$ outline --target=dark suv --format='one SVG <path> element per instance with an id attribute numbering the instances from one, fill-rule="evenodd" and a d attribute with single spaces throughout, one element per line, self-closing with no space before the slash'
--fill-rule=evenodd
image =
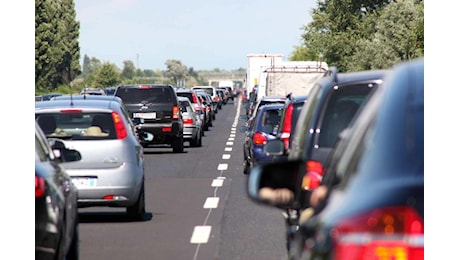
<path id="1" fill-rule="evenodd" d="M 179 103 L 173 86 L 162 84 L 132 84 L 128 85 L 122 85 L 117 88 L 115 95 L 121 98 L 125 104 L 133 121 L 137 124 L 137 130 L 141 144 L 146 148 L 152 145 L 170 145 L 175 153 L 180 153 L 184 151 L 183 138 L 183 122 L 181 116 Z"/>
<path id="2" fill-rule="evenodd" d="M 382 83 L 387 70 L 373 70 L 343 73 L 339 73 L 336 67 L 332 67 L 325 73 L 324 77 L 318 80 L 309 92 L 298 117 L 294 133 L 290 136 L 291 140 L 288 152 L 285 148 L 285 143 L 279 139 L 270 140 L 264 147 L 264 152 L 274 156 L 281 156 L 287 154 L 287 161 L 303 160 L 305 172 L 301 184 L 304 192 L 309 196 L 310 192 L 319 185 L 324 171 L 327 167 L 326 162 L 333 149 L 341 131 L 348 127 L 354 117 L 358 114 L 361 107 Z M 293 230 L 297 230 L 299 211 L 288 210 L 287 218 L 288 238 L 287 244 L 288 248 Z"/>

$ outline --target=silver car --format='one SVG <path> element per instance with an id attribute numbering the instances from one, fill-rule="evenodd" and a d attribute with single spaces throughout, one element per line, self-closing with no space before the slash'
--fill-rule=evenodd
<path id="1" fill-rule="evenodd" d="M 180 109 L 182 116 L 183 120 L 184 128 L 183 132 L 184 140 L 189 142 L 191 147 L 202 147 L 202 137 L 203 135 L 202 122 L 199 114 L 195 112 L 194 107 L 190 101 L 187 97 L 178 96 L 178 100 L 180 105 Z"/>
<path id="2" fill-rule="evenodd" d="M 118 100 L 86 99 L 69 99 L 67 100 L 54 100 L 47 102 L 37 102 L 35 106 L 35 116 L 38 123 L 48 138 L 57 137 L 64 140 L 66 147 L 77 150 L 81 153 L 82 159 L 76 162 L 69 162 L 64 165 L 78 189 L 78 208 L 97 206 L 118 207 L 125 207 L 129 216 L 136 219 L 142 219 L 145 212 L 144 183 L 144 164 L 143 149 L 135 133 L 134 125 L 131 121 L 124 107 L 123 103 Z"/>

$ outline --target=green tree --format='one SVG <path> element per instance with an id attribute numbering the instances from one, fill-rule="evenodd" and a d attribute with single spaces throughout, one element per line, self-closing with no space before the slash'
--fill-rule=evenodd
<path id="1" fill-rule="evenodd" d="M 118 85 L 121 81 L 119 68 L 114 64 L 109 62 L 104 62 L 101 66 L 97 68 L 95 72 L 95 76 L 94 87 L 98 87 L 103 88 L 110 87 Z"/>
<path id="2" fill-rule="evenodd" d="M 61 11 L 57 14 L 58 23 L 58 27 L 61 37 L 57 46 L 62 52 L 60 63 L 58 65 L 58 71 L 60 72 L 62 79 L 61 83 L 68 85 L 77 75 L 81 74 L 80 59 L 80 49 L 78 40 L 79 36 L 80 24 L 76 19 L 75 5 L 73 0 L 61 0 L 57 1 Z"/>
<path id="3" fill-rule="evenodd" d="M 58 62 L 59 53 L 56 53 L 56 47 L 55 49 L 56 42 L 60 39 L 58 38 L 57 21 L 54 15 L 59 11 L 55 1 L 37 0 L 35 2 L 35 84 L 36 91 L 49 92 L 53 91 L 57 86 L 59 81 L 56 66 Z"/>
<path id="4" fill-rule="evenodd" d="M 312 51 L 305 46 L 294 46 L 294 50 L 291 53 L 288 59 L 290 60 L 288 61 L 315 61 L 319 59 L 319 54 Z"/>
<path id="5" fill-rule="evenodd" d="M 173 60 L 171 59 L 164 62 L 167 67 L 167 71 L 165 72 L 165 76 L 166 76 L 172 79 L 172 80 L 176 86 L 184 86 L 185 81 L 187 74 L 188 69 L 187 66 L 183 65 L 181 61 L 177 60 Z"/>
<path id="6" fill-rule="evenodd" d="M 133 61 L 129 60 L 127 60 L 123 61 L 123 65 L 124 63 L 123 69 L 121 73 L 121 77 L 124 79 L 133 79 L 136 74 L 136 69 L 134 65 Z"/>
<path id="7" fill-rule="evenodd" d="M 360 40 L 357 45 L 357 51 L 351 58 L 352 61 L 350 69 L 357 70 L 383 68 L 389 68 L 400 61 L 409 60 L 420 57 L 424 55 L 423 39 L 424 29 L 423 25 L 424 21 L 424 6 L 423 1 L 413 0 L 402 0 L 388 5 L 383 8 L 380 14 L 375 20 L 375 26 L 376 30 L 370 38 Z"/>
<path id="8" fill-rule="evenodd" d="M 63 0 L 59 1 L 45 0 L 35 0 L 35 84 L 36 91 L 49 92 L 55 91 L 59 85 L 70 83 L 72 79 L 80 73 L 78 36 L 79 38 L 79 23 L 76 19 L 74 4 L 73 0 Z"/>
<path id="9" fill-rule="evenodd" d="M 349 66 L 349 58 L 355 54 L 356 50 L 356 45 L 362 38 L 368 38 L 373 31 L 371 30 L 361 30 L 364 28 L 362 23 L 365 18 L 380 10 L 392 1 L 388 0 L 326 0 L 317 2 L 317 8 L 312 9 L 312 21 L 304 29 L 302 36 L 305 45 L 313 54 L 318 55 L 322 53 L 325 61 L 331 66 L 336 66 L 342 71 L 347 71 Z"/>

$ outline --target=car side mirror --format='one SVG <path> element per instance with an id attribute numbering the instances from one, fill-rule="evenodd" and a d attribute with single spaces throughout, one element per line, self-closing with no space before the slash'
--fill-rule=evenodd
<path id="1" fill-rule="evenodd" d="M 290 161 L 276 162 L 256 166 L 249 171 L 247 186 L 248 197 L 257 203 L 283 209 L 300 209 L 306 207 L 306 193 L 302 188 L 302 180 L 305 173 L 305 162 L 301 160 L 294 160 Z M 276 199 L 269 195 L 282 190 L 289 191 L 293 198 L 289 201 L 284 201 Z"/>

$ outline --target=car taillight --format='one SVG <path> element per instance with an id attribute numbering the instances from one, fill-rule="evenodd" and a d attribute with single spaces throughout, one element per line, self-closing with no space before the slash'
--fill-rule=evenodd
<path id="1" fill-rule="evenodd" d="M 123 139 L 127 137 L 128 135 L 127 130 L 120 116 L 117 112 L 113 111 L 112 114 L 112 118 L 114 123 L 116 135 L 117 135 L 117 139 Z"/>
<path id="2" fill-rule="evenodd" d="M 194 104 L 198 103 L 198 101 L 196 96 L 193 92 L 192 95 L 192 100 Z"/>
<path id="3" fill-rule="evenodd" d="M 256 132 L 253 137 L 253 140 L 254 144 L 259 145 L 265 144 L 267 142 L 267 138 L 266 137 L 263 133 L 259 132 Z"/>
<path id="4" fill-rule="evenodd" d="M 178 121 L 177 120 L 179 119 L 180 115 L 180 111 L 179 106 L 173 106 L 172 109 L 172 120 Z"/>
<path id="5" fill-rule="evenodd" d="M 146 85 L 141 85 L 137 87 L 139 88 L 137 89 L 148 89 L 152 88 L 152 86 Z"/>
<path id="6" fill-rule="evenodd" d="M 59 111 L 62 113 L 82 113 L 82 110 L 80 109 L 63 109 Z"/>
<path id="7" fill-rule="evenodd" d="M 218 102 L 219 101 L 219 97 L 215 96 L 217 97 L 214 97 L 212 98 L 213 102 Z"/>
<path id="8" fill-rule="evenodd" d="M 312 190 L 316 188 L 320 185 L 322 178 L 324 170 L 322 165 L 321 163 L 317 161 L 310 160 L 306 162 L 306 173 L 302 180 L 302 188 L 305 190 Z"/>
<path id="9" fill-rule="evenodd" d="M 38 198 L 44 196 L 45 192 L 45 182 L 44 178 L 39 176 L 35 176 L 35 198 Z"/>
<path id="10" fill-rule="evenodd" d="M 193 123 L 193 119 L 190 117 L 184 117 L 183 120 L 183 124 L 186 125 L 192 125 Z"/>
<path id="11" fill-rule="evenodd" d="M 424 258 L 424 226 L 423 221 L 419 215 L 413 208 L 406 206 L 395 206 L 376 209 L 355 216 L 342 221 L 331 230 L 331 234 L 335 248 L 334 252 L 336 260 L 355 259 L 403 259 L 408 260 Z"/>
<path id="12" fill-rule="evenodd" d="M 293 109 L 293 104 L 289 104 L 287 108 L 286 107 L 286 112 L 284 118 L 284 122 L 283 124 L 281 133 L 280 138 L 283 142 L 286 150 L 289 149 L 289 141 L 291 130 L 292 119 Z"/>

